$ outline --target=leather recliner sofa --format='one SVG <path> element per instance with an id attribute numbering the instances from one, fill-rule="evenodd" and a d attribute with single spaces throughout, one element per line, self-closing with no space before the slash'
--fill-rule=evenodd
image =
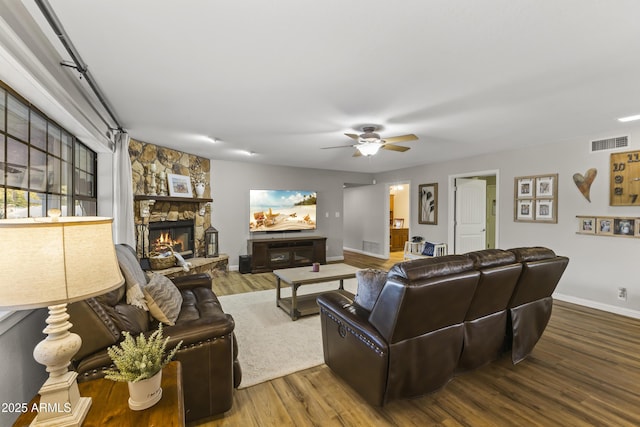
<path id="1" fill-rule="evenodd" d="M 232 407 L 233 391 L 241 382 L 241 370 L 237 358 L 237 345 L 234 334 L 235 323 L 231 315 L 225 313 L 212 289 L 212 280 L 208 274 L 195 274 L 172 279 L 184 299 L 175 326 L 163 326 L 163 335 L 171 337 L 167 348 L 171 348 L 182 340 L 182 345 L 175 358 L 182 363 L 185 415 L 187 422 L 225 412 Z M 78 382 L 105 376 L 103 371 L 113 363 L 107 353 L 107 348 L 123 340 L 122 331 L 127 331 L 136 337 L 140 333 L 151 334 L 158 326 L 158 322 L 150 318 L 148 312 L 126 302 L 126 283 L 119 288 L 100 296 L 68 305 L 69 320 L 74 326 L 70 329 L 82 337 L 82 346 L 72 362 L 74 368 L 78 373 Z M 124 245 L 117 245 L 117 253 L 120 266 L 126 279 L 125 269 L 140 268 L 133 249 Z M 141 269 L 137 274 L 144 274 Z"/>
<path id="2" fill-rule="evenodd" d="M 517 248 L 509 251 L 493 250 L 402 262 L 392 267 L 379 294 L 370 311 L 340 293 L 326 293 L 317 298 L 320 311 L 325 363 L 369 403 L 381 406 L 395 399 L 415 397 L 441 388 L 458 372 L 476 368 L 497 358 L 507 350 L 513 349 L 513 362 L 517 363 L 529 354 L 541 336 L 550 317 L 551 295 L 568 263 L 568 258 L 556 256 L 550 249 L 538 248 Z"/>

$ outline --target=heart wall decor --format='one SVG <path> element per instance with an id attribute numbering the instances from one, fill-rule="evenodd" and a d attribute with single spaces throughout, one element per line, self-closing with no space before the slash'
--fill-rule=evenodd
<path id="1" fill-rule="evenodd" d="M 586 199 L 591 203 L 590 196 L 590 190 L 591 186 L 597 175 L 597 169 L 591 168 L 586 171 L 585 176 L 580 173 L 574 173 L 573 178 L 574 182 L 579 190 Z"/>

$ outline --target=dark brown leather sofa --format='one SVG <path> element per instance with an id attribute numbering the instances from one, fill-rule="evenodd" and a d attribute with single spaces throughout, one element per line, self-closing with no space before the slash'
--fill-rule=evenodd
<path id="1" fill-rule="evenodd" d="M 507 347 L 511 349 L 512 360 L 514 364 L 519 362 L 526 358 L 531 352 L 543 333 L 551 316 L 553 300 L 552 295 L 569 262 L 568 257 L 558 256 L 550 249 L 541 247 L 512 248 L 510 251 L 514 253 L 518 262 L 522 263 L 523 269 L 508 306 L 509 310 L 509 326 L 507 330 Z"/>
<path id="2" fill-rule="evenodd" d="M 206 274 L 194 274 L 173 279 L 183 298 L 182 307 L 174 326 L 163 326 L 163 334 L 170 337 L 168 348 L 174 347 L 181 339 L 183 343 L 175 358 L 182 363 L 183 380 L 186 420 L 190 421 L 222 413 L 231 408 L 234 390 L 241 382 L 241 370 L 237 358 L 237 346 L 234 335 L 235 324 L 231 315 L 225 314 L 211 287 L 211 277 Z M 68 305 L 72 330 L 82 337 L 82 345 L 73 362 L 74 369 L 79 373 L 78 381 L 84 381 L 105 376 L 103 370 L 112 364 L 106 349 L 123 339 L 121 331 L 127 331 L 137 336 L 140 332 L 151 333 L 159 325 L 142 309 L 126 303 L 126 284 L 118 289 L 103 295 Z M 118 244 L 118 256 L 122 270 L 126 261 L 137 263 L 133 249 Z"/>
<path id="3" fill-rule="evenodd" d="M 464 343 L 457 370 L 461 372 L 477 368 L 499 358 L 504 353 L 508 316 L 507 308 L 522 270 L 522 264 L 515 261 L 516 257 L 512 252 L 496 249 L 481 250 L 465 254 L 474 262 L 474 268 L 480 272 L 480 278 L 472 301 L 464 319 Z"/>
<path id="4" fill-rule="evenodd" d="M 413 397 L 441 388 L 453 377 L 463 345 L 463 323 L 481 274 L 473 268 L 473 261 L 462 255 L 450 255 L 399 263 L 392 267 L 388 274 L 386 282 L 370 313 L 339 293 L 329 293 L 319 296 L 317 300 L 321 310 L 321 320 L 325 363 L 370 403 L 374 405 L 382 405 L 394 399 Z"/>
<path id="5" fill-rule="evenodd" d="M 339 293 L 326 293 L 317 298 L 320 309 L 325 363 L 369 403 L 381 406 L 395 399 L 415 397 L 441 388 L 458 372 L 473 369 L 490 362 L 512 348 L 514 364 L 529 354 L 542 334 L 550 316 L 551 295 L 568 263 L 567 257 L 559 257 L 547 248 L 519 248 L 510 251 L 490 250 L 403 262 L 393 266 L 387 275 L 387 280 L 370 311 Z"/>

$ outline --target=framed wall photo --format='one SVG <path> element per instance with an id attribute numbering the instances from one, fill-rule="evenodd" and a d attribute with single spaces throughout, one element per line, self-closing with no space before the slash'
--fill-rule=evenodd
<path id="1" fill-rule="evenodd" d="M 557 223 L 558 199 L 557 194 L 557 188 L 558 174 L 541 175 L 514 177 L 514 220 L 516 221 L 531 222 L 529 221 L 552 223 Z M 524 213 L 528 209 L 528 213 Z M 527 201 L 532 203 L 525 203 Z"/>
<path id="2" fill-rule="evenodd" d="M 534 216 L 533 215 L 534 211 L 533 210 L 534 206 L 533 205 L 533 200 L 528 200 L 518 200 L 517 205 L 517 211 L 516 216 L 518 220 L 533 220 Z"/>
<path id="3" fill-rule="evenodd" d="M 530 177 L 524 177 L 516 179 L 517 189 L 517 198 L 532 198 L 534 195 L 534 179 Z"/>
<path id="4" fill-rule="evenodd" d="M 554 176 L 545 176 L 536 178 L 536 197 L 540 198 L 545 197 L 553 197 L 554 193 Z"/>
<path id="5" fill-rule="evenodd" d="M 438 183 L 431 183 L 429 184 L 425 184 L 419 185 L 419 224 L 428 224 L 437 225 L 438 197 Z"/>
<path id="6" fill-rule="evenodd" d="M 169 195 L 173 197 L 180 197 L 191 198 L 193 197 L 191 184 L 191 180 L 189 176 L 168 173 L 167 176 L 168 187 L 169 191 Z"/>
<path id="7" fill-rule="evenodd" d="M 403 228 L 404 224 L 404 219 L 402 218 L 394 218 L 393 221 L 393 228 Z"/>
<path id="8" fill-rule="evenodd" d="M 627 218 L 615 218 L 613 224 L 613 235 L 629 236 L 633 236 L 635 232 L 635 220 Z"/>
<path id="9" fill-rule="evenodd" d="M 613 234 L 613 219 L 611 218 L 602 218 L 598 217 L 597 220 L 596 230 L 597 234 L 609 235 Z"/>
<path id="10" fill-rule="evenodd" d="M 535 219 L 541 221 L 547 220 L 552 222 L 555 218 L 554 200 L 550 199 L 537 199 L 536 204 Z"/>
<path id="11" fill-rule="evenodd" d="M 578 233 L 585 234 L 594 234 L 596 231 L 596 217 L 579 217 L 578 229 Z"/>

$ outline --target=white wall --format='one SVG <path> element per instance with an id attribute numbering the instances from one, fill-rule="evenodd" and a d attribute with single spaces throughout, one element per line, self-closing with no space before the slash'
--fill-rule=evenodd
<path id="1" fill-rule="evenodd" d="M 32 354 L 35 347 L 45 336 L 41 331 L 47 326 L 45 322 L 47 315 L 47 309 L 39 309 L 30 312 L 16 324 L 12 325 L 12 316 L 20 318 L 24 316 L 24 312 L 15 313 L 3 321 L 0 325 L 0 358 L 3 362 L 0 371 L 0 403 L 28 403 L 37 392 L 47 378 L 46 368 L 35 361 Z M 11 412 L 3 410 L 0 413 L 0 426 L 10 426 L 20 414 L 19 412 Z"/>
<path id="2" fill-rule="evenodd" d="M 278 238 L 282 237 L 315 235 L 327 237 L 327 258 L 331 260 L 342 259 L 343 237 L 343 183 L 360 183 L 371 182 L 371 174 L 329 171 L 325 170 L 274 166 L 215 160 L 211 160 L 212 224 L 219 232 L 220 252 L 228 254 L 230 269 L 237 269 L 239 255 L 247 254 L 247 240 L 251 238 Z M 252 189 L 312 190 L 317 192 L 317 229 L 312 232 L 303 232 L 270 234 L 249 232 L 249 192 Z"/>
<path id="3" fill-rule="evenodd" d="M 576 215 L 640 216 L 640 207 L 609 207 L 609 164 L 610 152 L 589 153 L 589 140 L 598 136 L 568 142 L 544 145 L 443 163 L 405 169 L 376 175 L 375 179 L 379 182 L 411 181 L 411 208 L 414 213 L 418 211 L 417 186 L 422 183 L 439 182 L 438 222 L 436 226 L 418 224 L 416 214 L 411 217 L 411 232 L 436 241 L 447 242 L 449 225 L 448 177 L 452 175 L 497 169 L 499 173 L 499 221 L 498 225 L 500 237 L 499 247 L 504 248 L 539 245 L 549 247 L 559 254 L 569 256 L 570 263 L 556 291 L 560 298 L 632 316 L 640 316 L 640 279 L 637 274 L 638 252 L 640 248 L 640 238 L 632 238 L 578 235 Z M 558 198 L 558 224 L 513 222 L 514 176 L 559 173 Z M 573 174 L 586 172 L 590 168 L 596 168 L 599 173 L 591 188 L 591 204 L 584 198 L 573 182 Z M 617 289 L 620 285 L 627 288 L 628 298 L 626 302 L 617 299 Z M 634 130 L 638 133 L 640 129 L 627 129 L 622 131 L 614 129 L 605 136 L 628 134 Z M 638 149 L 639 141 L 631 140 L 632 145 L 627 150 Z"/>
<path id="4" fill-rule="evenodd" d="M 389 239 L 389 225 L 388 221 L 389 199 L 388 185 L 381 184 L 344 188 L 344 234 L 343 245 L 345 249 L 379 257 L 388 255 Z"/>

